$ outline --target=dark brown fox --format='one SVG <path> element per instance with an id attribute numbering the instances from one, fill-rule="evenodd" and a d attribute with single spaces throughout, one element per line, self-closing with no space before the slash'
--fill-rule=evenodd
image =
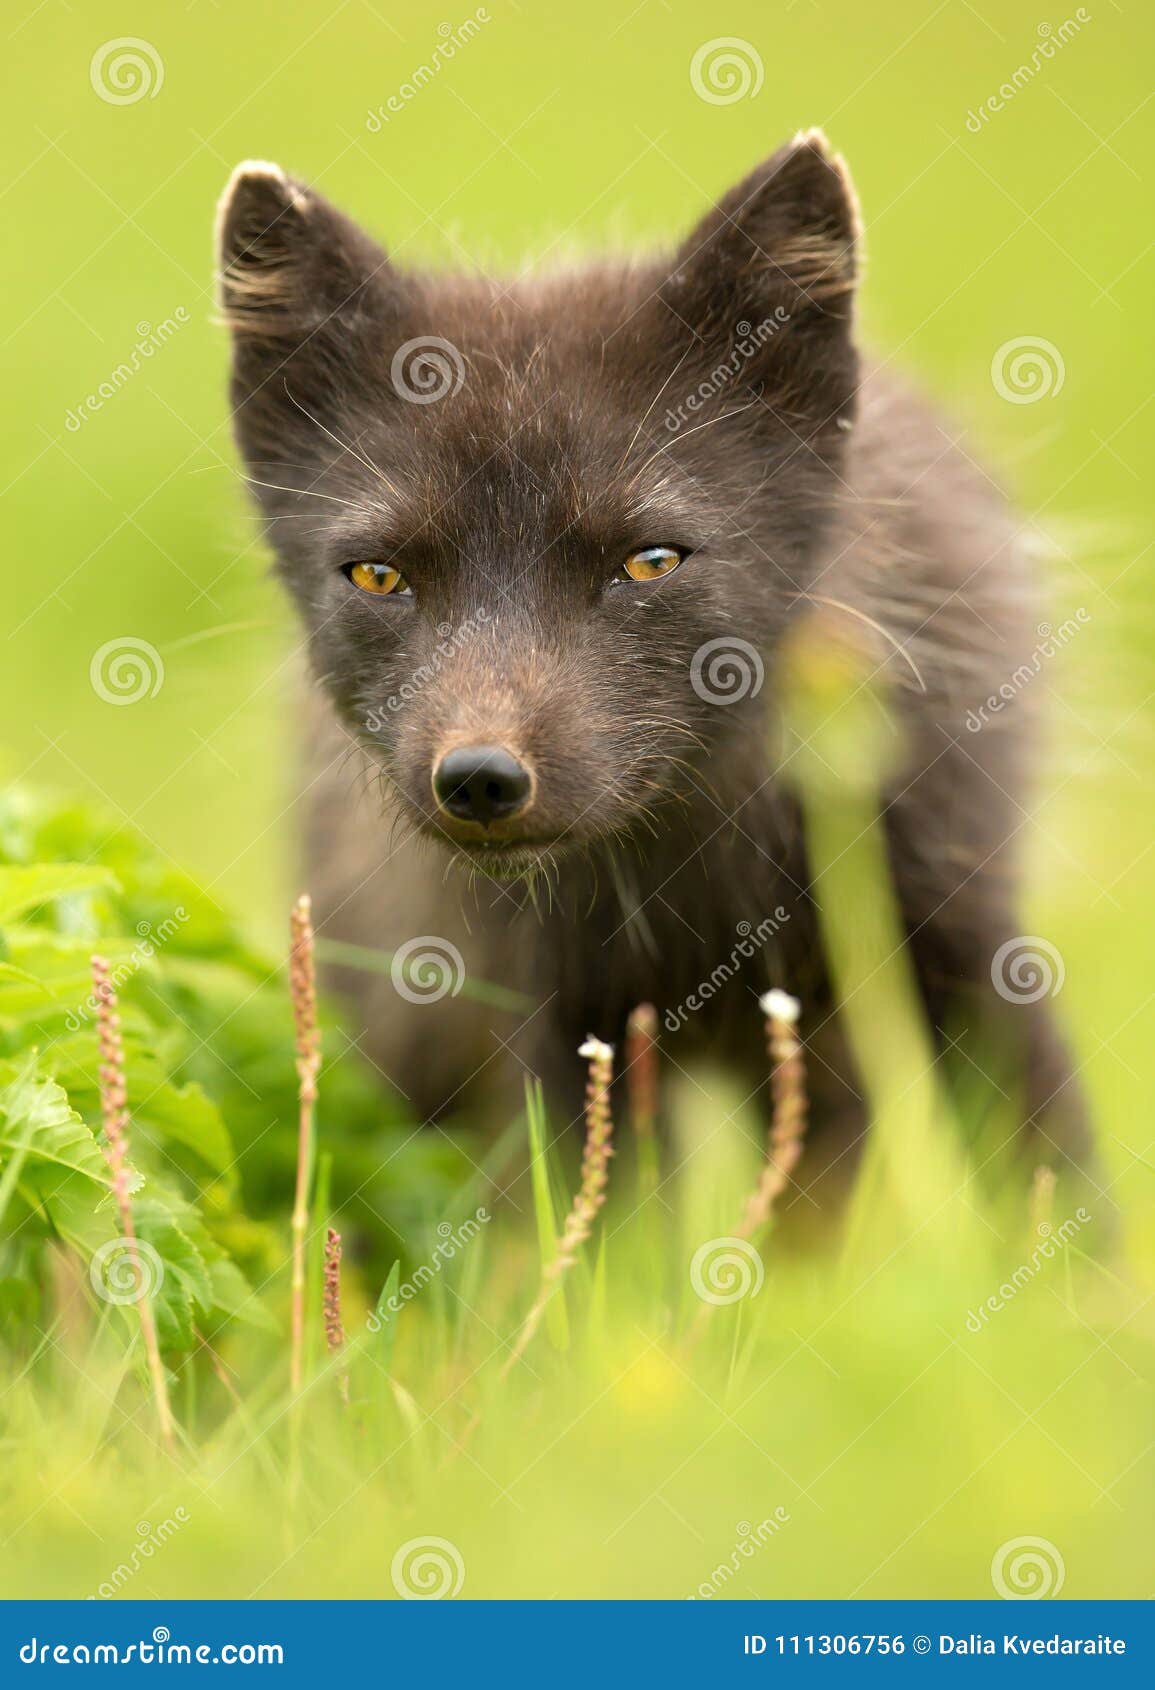
<path id="1" fill-rule="evenodd" d="M 777 770 L 776 684 L 782 641 L 819 600 L 883 635 L 876 662 L 903 725 L 903 753 L 881 797 L 894 880 L 924 1005 L 943 1045 L 982 1034 L 1005 1065 L 989 1079 L 1015 1098 L 1051 1160 L 1083 1151 L 1079 1100 L 1045 1001 L 1011 1001 L 992 984 L 992 964 L 1017 934 L 1014 860 L 1030 740 L 1024 709 L 1007 707 L 977 733 L 966 722 L 1020 664 L 1034 639 L 1030 573 L 1001 496 L 933 416 L 885 372 L 861 361 L 852 330 L 860 227 L 847 171 L 817 131 L 788 143 L 710 210 L 672 255 L 505 282 L 403 269 L 322 197 L 269 164 L 244 164 L 229 183 L 218 218 L 221 297 L 233 338 L 236 433 L 278 567 L 298 607 L 320 696 L 308 783 L 308 872 L 323 934 L 409 958 L 395 978 L 345 970 L 365 1046 L 424 1118 L 454 1107 L 521 1062 L 561 1087 L 577 1077 L 576 1044 L 589 1032 L 618 1044 L 631 1006 L 653 1002 L 675 1061 L 704 1046 L 766 1084 L 758 993 L 775 984 L 802 998 L 816 1123 L 861 1115 L 823 955 L 797 798 Z M 496 1008 L 457 990 L 461 975 L 519 994 Z M 453 977 L 422 973 L 439 953 Z M 376 803 L 358 768 L 378 774 Z"/>

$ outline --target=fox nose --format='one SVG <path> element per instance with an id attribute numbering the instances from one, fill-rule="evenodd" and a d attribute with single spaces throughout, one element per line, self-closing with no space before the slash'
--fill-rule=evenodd
<path id="1" fill-rule="evenodd" d="M 433 790 L 439 806 L 456 819 L 476 822 L 483 826 L 514 815 L 526 806 L 532 783 L 529 770 L 501 745 L 476 745 L 455 748 L 446 754 L 436 766 L 433 776 Z"/>

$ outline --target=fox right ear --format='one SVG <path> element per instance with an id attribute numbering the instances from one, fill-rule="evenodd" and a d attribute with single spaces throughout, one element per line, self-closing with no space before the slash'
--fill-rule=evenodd
<path id="1" fill-rule="evenodd" d="M 216 261 L 220 305 L 240 353 L 243 343 L 298 343 L 338 324 L 344 335 L 367 317 L 379 317 L 395 277 L 384 252 L 351 221 L 322 198 L 271 163 L 250 160 L 236 168 L 219 203 L 216 226 Z"/>
<path id="2" fill-rule="evenodd" d="M 742 380 L 763 390 L 767 408 L 778 412 L 802 439 L 831 432 L 852 419 L 858 378 L 852 327 L 860 229 L 858 206 L 845 165 L 819 130 L 798 133 L 712 208 L 684 244 L 659 296 L 670 309 L 664 328 L 676 345 L 679 331 L 690 333 L 688 353 L 708 371 L 729 356 L 756 324 L 754 352 L 742 361 Z"/>

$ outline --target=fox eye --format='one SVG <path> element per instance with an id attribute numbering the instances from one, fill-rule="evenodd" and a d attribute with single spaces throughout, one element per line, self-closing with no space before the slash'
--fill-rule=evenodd
<path id="1" fill-rule="evenodd" d="M 623 563 L 623 577 L 638 582 L 647 582 L 672 573 L 684 559 L 686 553 L 678 548 L 660 545 L 637 549 L 629 554 Z"/>
<path id="2" fill-rule="evenodd" d="M 368 593 L 380 595 L 392 594 L 405 595 L 410 593 L 410 589 L 398 570 L 384 563 L 369 561 L 352 563 L 346 566 L 344 572 L 352 584 Z"/>

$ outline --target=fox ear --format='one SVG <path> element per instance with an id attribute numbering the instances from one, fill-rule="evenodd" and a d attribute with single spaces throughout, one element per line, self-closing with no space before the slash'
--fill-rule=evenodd
<path id="1" fill-rule="evenodd" d="M 226 321 L 235 334 L 277 339 L 307 333 L 331 315 L 355 316 L 369 297 L 387 284 L 389 268 L 385 253 L 348 218 L 271 162 L 247 161 L 234 170 L 219 204 L 216 227 L 216 259 L 220 301 Z"/>
<path id="2" fill-rule="evenodd" d="M 383 347 L 399 332 L 405 308 L 404 284 L 380 247 L 324 199 L 271 163 L 247 162 L 235 170 L 220 201 L 215 232 L 219 302 L 233 342 L 231 392 L 238 440 L 248 461 L 283 456 L 309 416 L 309 444 L 316 445 L 317 423 L 333 422 L 337 403 L 352 404 L 379 365 Z"/>
<path id="3" fill-rule="evenodd" d="M 779 391 L 791 412 L 798 389 L 805 389 L 807 411 L 814 428 L 850 416 L 857 370 L 850 336 L 861 227 L 857 202 L 844 162 L 832 152 L 821 130 L 801 132 L 725 196 L 684 243 L 660 296 L 696 339 L 704 358 L 716 361 L 719 351 L 754 334 L 760 350 L 747 369 L 744 380 L 764 382 L 769 405 Z"/>

